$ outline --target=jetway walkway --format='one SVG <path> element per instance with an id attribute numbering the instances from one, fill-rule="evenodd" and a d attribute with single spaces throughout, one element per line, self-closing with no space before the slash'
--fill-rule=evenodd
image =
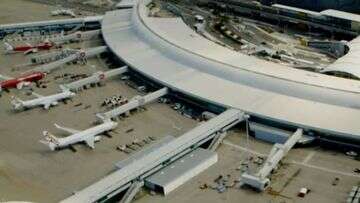
<path id="1" fill-rule="evenodd" d="M 267 177 L 270 175 L 271 171 L 275 169 L 282 158 L 286 156 L 288 152 L 301 138 L 303 134 L 303 130 L 302 129 L 298 129 L 284 144 L 278 144 L 278 143 L 274 145 L 266 161 L 264 164 L 263 168 L 260 169 L 259 172 L 254 175 L 248 174 L 250 173 L 245 173 L 241 176 L 241 180 L 240 180 L 242 184 L 245 184 L 250 186 L 261 191 L 265 190 L 268 185 L 270 184 L 270 179 Z"/>
<path id="2" fill-rule="evenodd" d="M 45 64 L 36 68 L 32 69 L 32 71 L 46 72 L 49 73 L 63 65 L 67 63 L 74 62 L 72 61 L 79 60 L 86 60 L 86 58 L 92 57 L 107 51 L 107 47 L 105 46 L 101 46 L 99 47 L 91 48 L 87 50 L 83 51 L 79 51 L 78 53 L 74 54 L 71 55 L 67 57 L 51 63 L 47 64 Z"/>
<path id="3" fill-rule="evenodd" d="M 208 148 L 209 150 L 214 151 L 219 147 L 225 137 L 226 137 L 227 133 L 225 132 L 221 132 L 217 134 L 214 138 L 210 144 Z"/>
<path id="4" fill-rule="evenodd" d="M 144 181 L 135 181 L 131 184 L 130 188 L 129 188 L 120 202 L 121 203 L 130 203 L 133 199 L 137 193 L 144 185 Z"/>
<path id="5" fill-rule="evenodd" d="M 97 30 L 93 30 L 84 32 L 80 31 L 79 31 L 66 35 L 63 36 L 53 40 L 58 45 L 73 41 L 79 41 L 88 40 L 96 37 L 101 35 L 101 30 L 99 29 Z"/>
<path id="6" fill-rule="evenodd" d="M 115 118 L 134 109 L 154 101 L 168 93 L 168 88 L 166 88 L 166 87 L 161 89 L 144 96 L 137 96 L 133 98 L 127 103 L 121 106 L 107 112 L 103 113 L 99 113 L 95 116 L 101 121 Z"/>
<path id="7" fill-rule="evenodd" d="M 63 59 L 70 56 L 70 55 L 75 54 L 79 51 L 78 50 L 66 48 L 59 51 L 57 51 L 31 56 L 30 60 L 30 64 L 33 65 L 39 65 L 49 63 Z M 25 64 L 23 65 L 27 65 L 29 64 Z"/>
<path id="8" fill-rule="evenodd" d="M 90 76 L 86 78 L 78 80 L 68 84 L 64 85 L 67 88 L 73 91 L 77 91 L 81 89 L 85 86 L 91 84 L 95 84 L 108 79 L 115 76 L 120 75 L 124 73 L 128 70 L 128 67 L 126 66 L 118 68 L 105 72 L 101 71 L 97 72 Z"/>
<path id="9" fill-rule="evenodd" d="M 18 32 L 39 31 L 53 31 L 70 30 L 80 26 L 83 27 L 95 28 L 99 28 L 102 20 L 103 16 L 91 16 L 89 17 L 69 19 L 51 20 L 46 21 L 30 22 L 10 24 L 6 24 L 0 25 L 0 39 L 7 35 L 8 34 L 10 34 Z"/>
<path id="10" fill-rule="evenodd" d="M 229 109 L 216 117 L 206 122 L 205 122 L 179 137 L 173 139 L 168 142 L 161 145 L 155 149 L 141 156 L 136 159 L 129 157 L 133 161 L 126 162 L 127 164 L 122 166 L 121 168 L 93 184 L 78 192 L 61 202 L 66 203 L 81 202 L 85 203 L 90 202 L 95 202 L 101 199 L 103 201 L 110 198 L 109 194 L 112 196 L 120 192 L 119 188 L 124 189 L 130 186 L 132 180 L 142 180 L 150 175 L 163 168 L 169 164 L 177 160 L 181 157 L 187 154 L 215 136 L 219 132 L 223 132 L 240 122 L 244 120 L 244 113 L 239 110 L 233 109 Z"/>

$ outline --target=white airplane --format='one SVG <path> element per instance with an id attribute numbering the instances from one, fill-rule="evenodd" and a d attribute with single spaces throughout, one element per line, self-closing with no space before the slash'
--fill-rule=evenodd
<path id="1" fill-rule="evenodd" d="M 59 85 L 62 90 L 62 92 L 57 94 L 47 96 L 43 96 L 38 94 L 34 92 L 32 92 L 33 95 L 37 97 L 37 98 L 30 100 L 25 101 L 18 99 L 20 98 L 12 97 L 11 103 L 13 106 L 14 110 L 21 110 L 26 109 L 33 108 L 37 106 L 43 106 L 43 108 L 47 110 L 52 106 L 56 106 L 60 100 L 64 101 L 71 98 L 75 96 L 75 93 L 71 92 L 69 89 L 64 87 L 65 86 Z"/>
<path id="2" fill-rule="evenodd" d="M 69 136 L 62 138 L 58 138 L 53 135 L 47 131 L 43 131 L 43 134 L 45 138 L 45 140 L 40 140 L 40 142 L 48 146 L 52 151 L 63 148 L 70 147 L 74 144 L 82 142 L 85 142 L 87 146 L 88 146 L 92 149 L 96 148 L 95 147 L 94 144 L 95 142 L 100 140 L 101 136 L 97 136 L 100 134 L 105 133 L 112 130 L 116 128 L 118 124 L 117 123 L 110 120 L 108 120 L 103 123 L 94 127 L 87 129 L 83 131 L 80 131 L 69 128 L 63 127 L 56 124 L 55 123 L 55 127 L 68 133 L 73 134 Z"/>

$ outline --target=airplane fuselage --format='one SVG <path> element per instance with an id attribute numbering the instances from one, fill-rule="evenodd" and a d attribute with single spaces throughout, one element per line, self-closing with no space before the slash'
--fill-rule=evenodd
<path id="1" fill-rule="evenodd" d="M 41 43 L 33 46 L 29 45 L 17 46 L 13 48 L 13 51 L 16 52 L 24 52 L 28 51 L 32 49 L 45 50 L 50 50 L 53 46 L 53 44 L 49 42 L 43 42 L 45 43 Z"/>
<path id="2" fill-rule="evenodd" d="M 42 105 L 45 107 L 47 103 L 48 105 L 49 103 L 49 107 L 52 106 L 57 105 L 58 101 L 70 98 L 74 96 L 75 94 L 69 91 L 70 92 L 64 92 L 48 96 L 46 96 L 30 100 L 26 101 L 25 101 L 22 103 L 23 107 L 27 108 L 31 108 Z"/>
<path id="3" fill-rule="evenodd" d="M 39 72 L 35 72 L 30 74 L 20 76 L 20 77 L 15 78 L 3 81 L 0 82 L 0 85 L 1 89 L 7 89 L 18 88 L 20 83 L 27 83 L 36 82 L 42 79 L 46 76 L 45 73 Z"/>
<path id="4" fill-rule="evenodd" d="M 91 138 L 103 133 L 114 129 L 117 127 L 117 123 L 115 122 L 110 121 L 85 130 L 74 134 L 64 138 L 59 138 L 58 141 L 58 145 L 54 148 L 64 148 L 69 146 L 70 145 L 85 141 Z"/>

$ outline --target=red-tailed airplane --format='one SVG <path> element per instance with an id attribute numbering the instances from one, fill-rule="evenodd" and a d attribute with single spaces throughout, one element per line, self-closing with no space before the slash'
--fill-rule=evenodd
<path id="1" fill-rule="evenodd" d="M 6 42 L 4 43 L 5 45 L 5 52 L 8 53 L 13 53 L 22 52 L 25 54 L 34 53 L 40 50 L 50 50 L 55 44 L 48 40 L 46 40 L 42 42 L 35 45 L 32 45 L 28 43 L 24 44 L 26 45 L 15 46 L 15 47 L 10 44 Z"/>
<path id="2" fill-rule="evenodd" d="M 8 90 L 9 89 L 18 88 L 16 89 L 21 89 L 25 86 L 29 86 L 32 82 L 37 82 L 42 79 L 46 76 L 46 73 L 40 72 L 32 72 L 34 73 L 25 74 L 15 78 L 6 77 L 4 76 L 0 76 L 0 78 L 5 79 L 2 81 L 0 81 L 0 92 L 4 89 Z"/>

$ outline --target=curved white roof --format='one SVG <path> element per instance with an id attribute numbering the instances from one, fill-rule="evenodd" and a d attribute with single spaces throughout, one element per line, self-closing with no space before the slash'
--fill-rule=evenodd
<path id="1" fill-rule="evenodd" d="M 320 14 L 331 17 L 342 19 L 358 22 L 360 22 L 360 15 L 355 14 L 347 12 L 331 9 L 326 9 L 328 10 L 321 11 Z"/>
<path id="2" fill-rule="evenodd" d="M 360 119 L 360 82 L 349 80 L 299 70 L 264 61 L 232 51 L 205 39 L 185 25 L 180 18 L 148 18 L 146 4 L 149 0 L 144 0 L 131 11 L 113 11 L 106 14 L 103 20 L 103 36 L 110 49 L 120 58 L 132 68 L 148 77 L 173 89 L 202 100 L 226 107 L 236 108 L 256 116 L 280 122 L 349 138 L 360 140 L 360 127 L 357 123 Z"/>
<path id="3" fill-rule="evenodd" d="M 290 6 L 288 6 L 281 4 L 273 4 L 270 6 L 286 10 L 290 10 L 291 11 L 304 13 L 316 16 L 321 16 L 321 13 L 309 10 L 299 8 Z"/>
<path id="4" fill-rule="evenodd" d="M 333 71 L 339 72 L 343 72 L 351 74 L 359 78 L 360 78 L 360 36 L 358 36 L 358 37 L 348 43 L 349 48 L 349 52 L 344 56 L 340 58 L 332 64 L 325 68 L 322 72 L 335 72 Z"/>

